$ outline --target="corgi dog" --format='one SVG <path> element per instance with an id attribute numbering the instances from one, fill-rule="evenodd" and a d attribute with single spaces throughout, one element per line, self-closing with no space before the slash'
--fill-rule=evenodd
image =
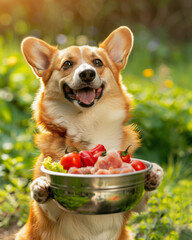
<path id="1" fill-rule="evenodd" d="M 72 213 L 62 210 L 50 196 L 49 192 L 50 188 L 47 180 L 40 168 L 45 157 L 51 156 L 53 160 L 59 160 L 65 153 L 66 145 L 72 150 L 77 147 L 80 150 L 89 150 L 99 144 L 103 144 L 107 150 L 123 150 L 130 145 L 129 154 L 133 154 L 140 145 L 139 135 L 133 125 L 125 125 L 130 117 L 131 102 L 131 98 L 121 80 L 120 72 L 126 66 L 127 60 L 133 45 L 133 35 L 131 31 L 128 27 L 123 26 L 113 31 L 98 47 L 84 46 L 72 46 L 59 51 L 56 47 L 50 45 L 43 41 L 33 37 L 28 37 L 24 39 L 21 46 L 24 57 L 31 67 L 36 76 L 40 79 L 41 85 L 34 102 L 32 106 L 34 113 L 33 117 L 39 130 L 35 137 L 35 142 L 41 153 L 34 167 L 34 177 L 31 187 L 31 195 L 32 199 L 28 221 L 16 235 L 16 240 L 123 240 L 134 239 L 126 229 L 126 225 L 130 215 L 130 212 L 101 215 L 84 215 Z M 145 186 L 146 192 L 139 204 L 135 207 L 134 211 L 140 212 L 144 209 L 150 196 L 150 192 L 158 187 L 161 182 L 163 174 L 162 168 L 154 163 L 152 169 L 149 174 L 148 181 Z"/>

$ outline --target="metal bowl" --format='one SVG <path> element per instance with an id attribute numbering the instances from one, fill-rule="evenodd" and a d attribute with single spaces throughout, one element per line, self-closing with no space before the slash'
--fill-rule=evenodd
<path id="1" fill-rule="evenodd" d="M 138 159 L 145 164 L 147 168 L 140 171 L 122 174 L 98 175 L 92 175 L 74 174 L 62 173 L 50 171 L 46 169 L 42 165 L 41 169 L 46 175 L 50 183 L 51 188 L 53 193 L 53 197 L 56 201 L 59 206 L 64 209 L 68 211 L 77 213 L 82 214 L 106 214 L 122 212 L 130 210 L 138 204 L 142 197 L 145 191 L 144 186 L 147 180 L 146 176 L 147 176 L 148 171 L 152 168 L 152 164 L 150 162 Z"/>

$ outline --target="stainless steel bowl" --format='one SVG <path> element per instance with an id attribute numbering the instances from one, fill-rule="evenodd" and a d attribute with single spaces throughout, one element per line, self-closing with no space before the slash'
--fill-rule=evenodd
<path id="1" fill-rule="evenodd" d="M 53 193 L 53 197 L 56 201 L 58 205 L 68 211 L 77 213 L 82 214 L 107 214 L 127 211 L 132 209 L 138 204 L 142 197 L 145 191 L 144 186 L 147 180 L 146 176 L 148 172 L 152 167 L 152 165 L 150 162 L 138 159 L 145 164 L 147 168 L 144 170 L 124 174 L 98 175 L 89 175 L 75 174 L 61 173 L 50 171 L 46 169 L 42 165 L 41 169 L 46 175 L 50 183 Z"/>

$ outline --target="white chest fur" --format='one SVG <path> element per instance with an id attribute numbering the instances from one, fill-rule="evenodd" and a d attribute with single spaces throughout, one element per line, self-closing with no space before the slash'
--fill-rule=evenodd
<path id="1" fill-rule="evenodd" d="M 63 212 L 56 204 L 52 199 L 50 201 L 42 205 L 41 204 L 42 209 L 48 213 L 48 216 L 52 218 L 54 226 L 53 230 L 50 232 L 48 231 L 43 234 L 42 240 L 52 240 L 56 239 L 59 240 L 117 240 L 120 234 L 123 222 L 123 215 L 122 213 L 106 215 L 80 215 Z"/>
<path id="2" fill-rule="evenodd" d="M 50 110 L 49 111 L 50 116 L 54 116 L 54 122 L 59 125 L 67 129 L 67 133 L 72 137 L 74 141 L 87 143 L 89 149 L 90 148 L 94 147 L 98 144 L 103 144 L 107 150 L 112 149 L 120 149 L 121 142 L 122 138 L 122 128 L 121 130 L 122 123 L 125 117 L 125 110 L 120 103 L 122 99 L 112 99 L 110 102 L 109 100 L 104 104 L 99 104 L 92 108 L 87 110 L 79 111 L 70 108 L 63 104 L 57 102 L 50 101 L 46 101 L 45 107 Z"/>
<path id="3" fill-rule="evenodd" d="M 123 222 L 123 219 L 122 214 L 108 215 L 103 215 L 101 216 L 97 215 L 95 216 L 77 215 L 70 214 L 67 219 L 67 222 L 63 223 L 61 219 L 61 223 L 62 229 L 61 227 L 59 232 L 60 232 L 62 236 L 66 235 L 66 239 L 71 240 L 117 240 L 120 233 Z M 63 232 L 63 228 L 64 224 L 65 224 L 66 228 Z"/>

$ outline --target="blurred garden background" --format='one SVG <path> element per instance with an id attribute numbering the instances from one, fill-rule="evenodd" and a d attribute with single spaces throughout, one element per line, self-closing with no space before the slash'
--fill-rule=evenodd
<path id="1" fill-rule="evenodd" d="M 29 190 L 29 184 L 32 178 L 33 164 L 39 153 L 33 142 L 33 136 L 36 131 L 34 124 L 31 118 L 32 113 L 30 107 L 39 85 L 39 81 L 35 77 L 21 54 L 20 47 L 21 40 L 27 36 L 35 36 L 61 48 L 74 44 L 81 45 L 96 45 L 106 37 L 113 30 L 122 25 L 129 26 L 133 32 L 135 37 L 134 46 L 126 68 L 122 73 L 124 82 L 130 92 L 134 97 L 132 116 L 132 122 L 136 123 L 141 133 L 143 146 L 136 152 L 135 157 L 159 163 L 165 169 L 165 176 L 162 184 L 158 190 L 154 192 L 150 201 L 148 211 L 140 215 L 134 214 L 131 221 L 131 227 L 137 239 L 158 240 L 192 240 L 192 0 L 136 0 L 43 0 L 39 1 L 31 0 L 0 0 L 0 239 L 14 239 L 9 235 L 26 222 L 29 210 L 30 195 Z"/>

